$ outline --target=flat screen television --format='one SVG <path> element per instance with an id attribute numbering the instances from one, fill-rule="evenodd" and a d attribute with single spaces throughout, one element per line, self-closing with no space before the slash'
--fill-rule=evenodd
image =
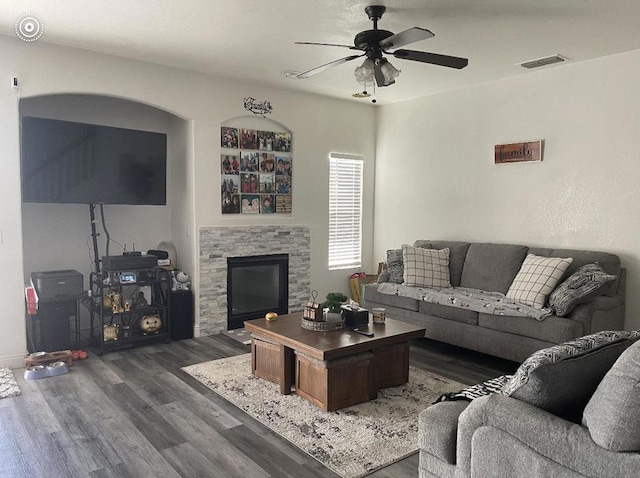
<path id="1" fill-rule="evenodd" d="M 34 117 L 24 116 L 21 120 L 21 156 L 22 198 L 24 202 L 98 204 L 160 205 L 166 205 L 167 134 Z"/>

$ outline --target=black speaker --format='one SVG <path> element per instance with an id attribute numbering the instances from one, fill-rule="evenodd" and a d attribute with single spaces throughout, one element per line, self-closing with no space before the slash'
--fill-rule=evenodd
<path id="1" fill-rule="evenodd" d="M 194 310 L 193 297 L 192 291 L 186 290 L 181 291 L 172 291 L 170 299 L 170 335 L 172 340 L 180 340 L 194 337 L 193 336 Z"/>

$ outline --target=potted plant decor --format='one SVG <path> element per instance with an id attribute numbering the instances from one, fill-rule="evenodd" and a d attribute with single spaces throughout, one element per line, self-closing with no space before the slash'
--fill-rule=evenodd
<path id="1" fill-rule="evenodd" d="M 327 309 L 326 316 L 326 322 L 337 322 L 341 321 L 341 304 L 348 300 L 347 296 L 341 293 L 335 292 L 327 294 L 326 299 L 322 304 L 322 308 Z"/>

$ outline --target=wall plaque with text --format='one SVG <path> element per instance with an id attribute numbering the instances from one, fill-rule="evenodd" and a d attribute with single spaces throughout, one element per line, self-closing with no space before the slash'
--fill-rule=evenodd
<path id="1" fill-rule="evenodd" d="M 494 158 L 495 164 L 522 162 L 538 162 L 542 161 L 542 140 L 536 140 L 538 141 L 533 141 L 517 143 L 512 143 L 495 145 Z"/>

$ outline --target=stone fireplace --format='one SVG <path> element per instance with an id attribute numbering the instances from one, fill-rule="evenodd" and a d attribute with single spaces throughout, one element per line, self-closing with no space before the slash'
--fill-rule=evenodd
<path id="1" fill-rule="evenodd" d="M 227 293 L 228 259 L 255 256 L 288 255 L 288 311 L 293 312 L 302 310 L 310 295 L 310 229 L 306 226 L 230 226 L 228 227 L 205 227 L 200 229 L 199 238 L 200 292 L 199 290 L 200 334 L 205 335 L 217 333 L 228 329 L 228 308 Z"/>

